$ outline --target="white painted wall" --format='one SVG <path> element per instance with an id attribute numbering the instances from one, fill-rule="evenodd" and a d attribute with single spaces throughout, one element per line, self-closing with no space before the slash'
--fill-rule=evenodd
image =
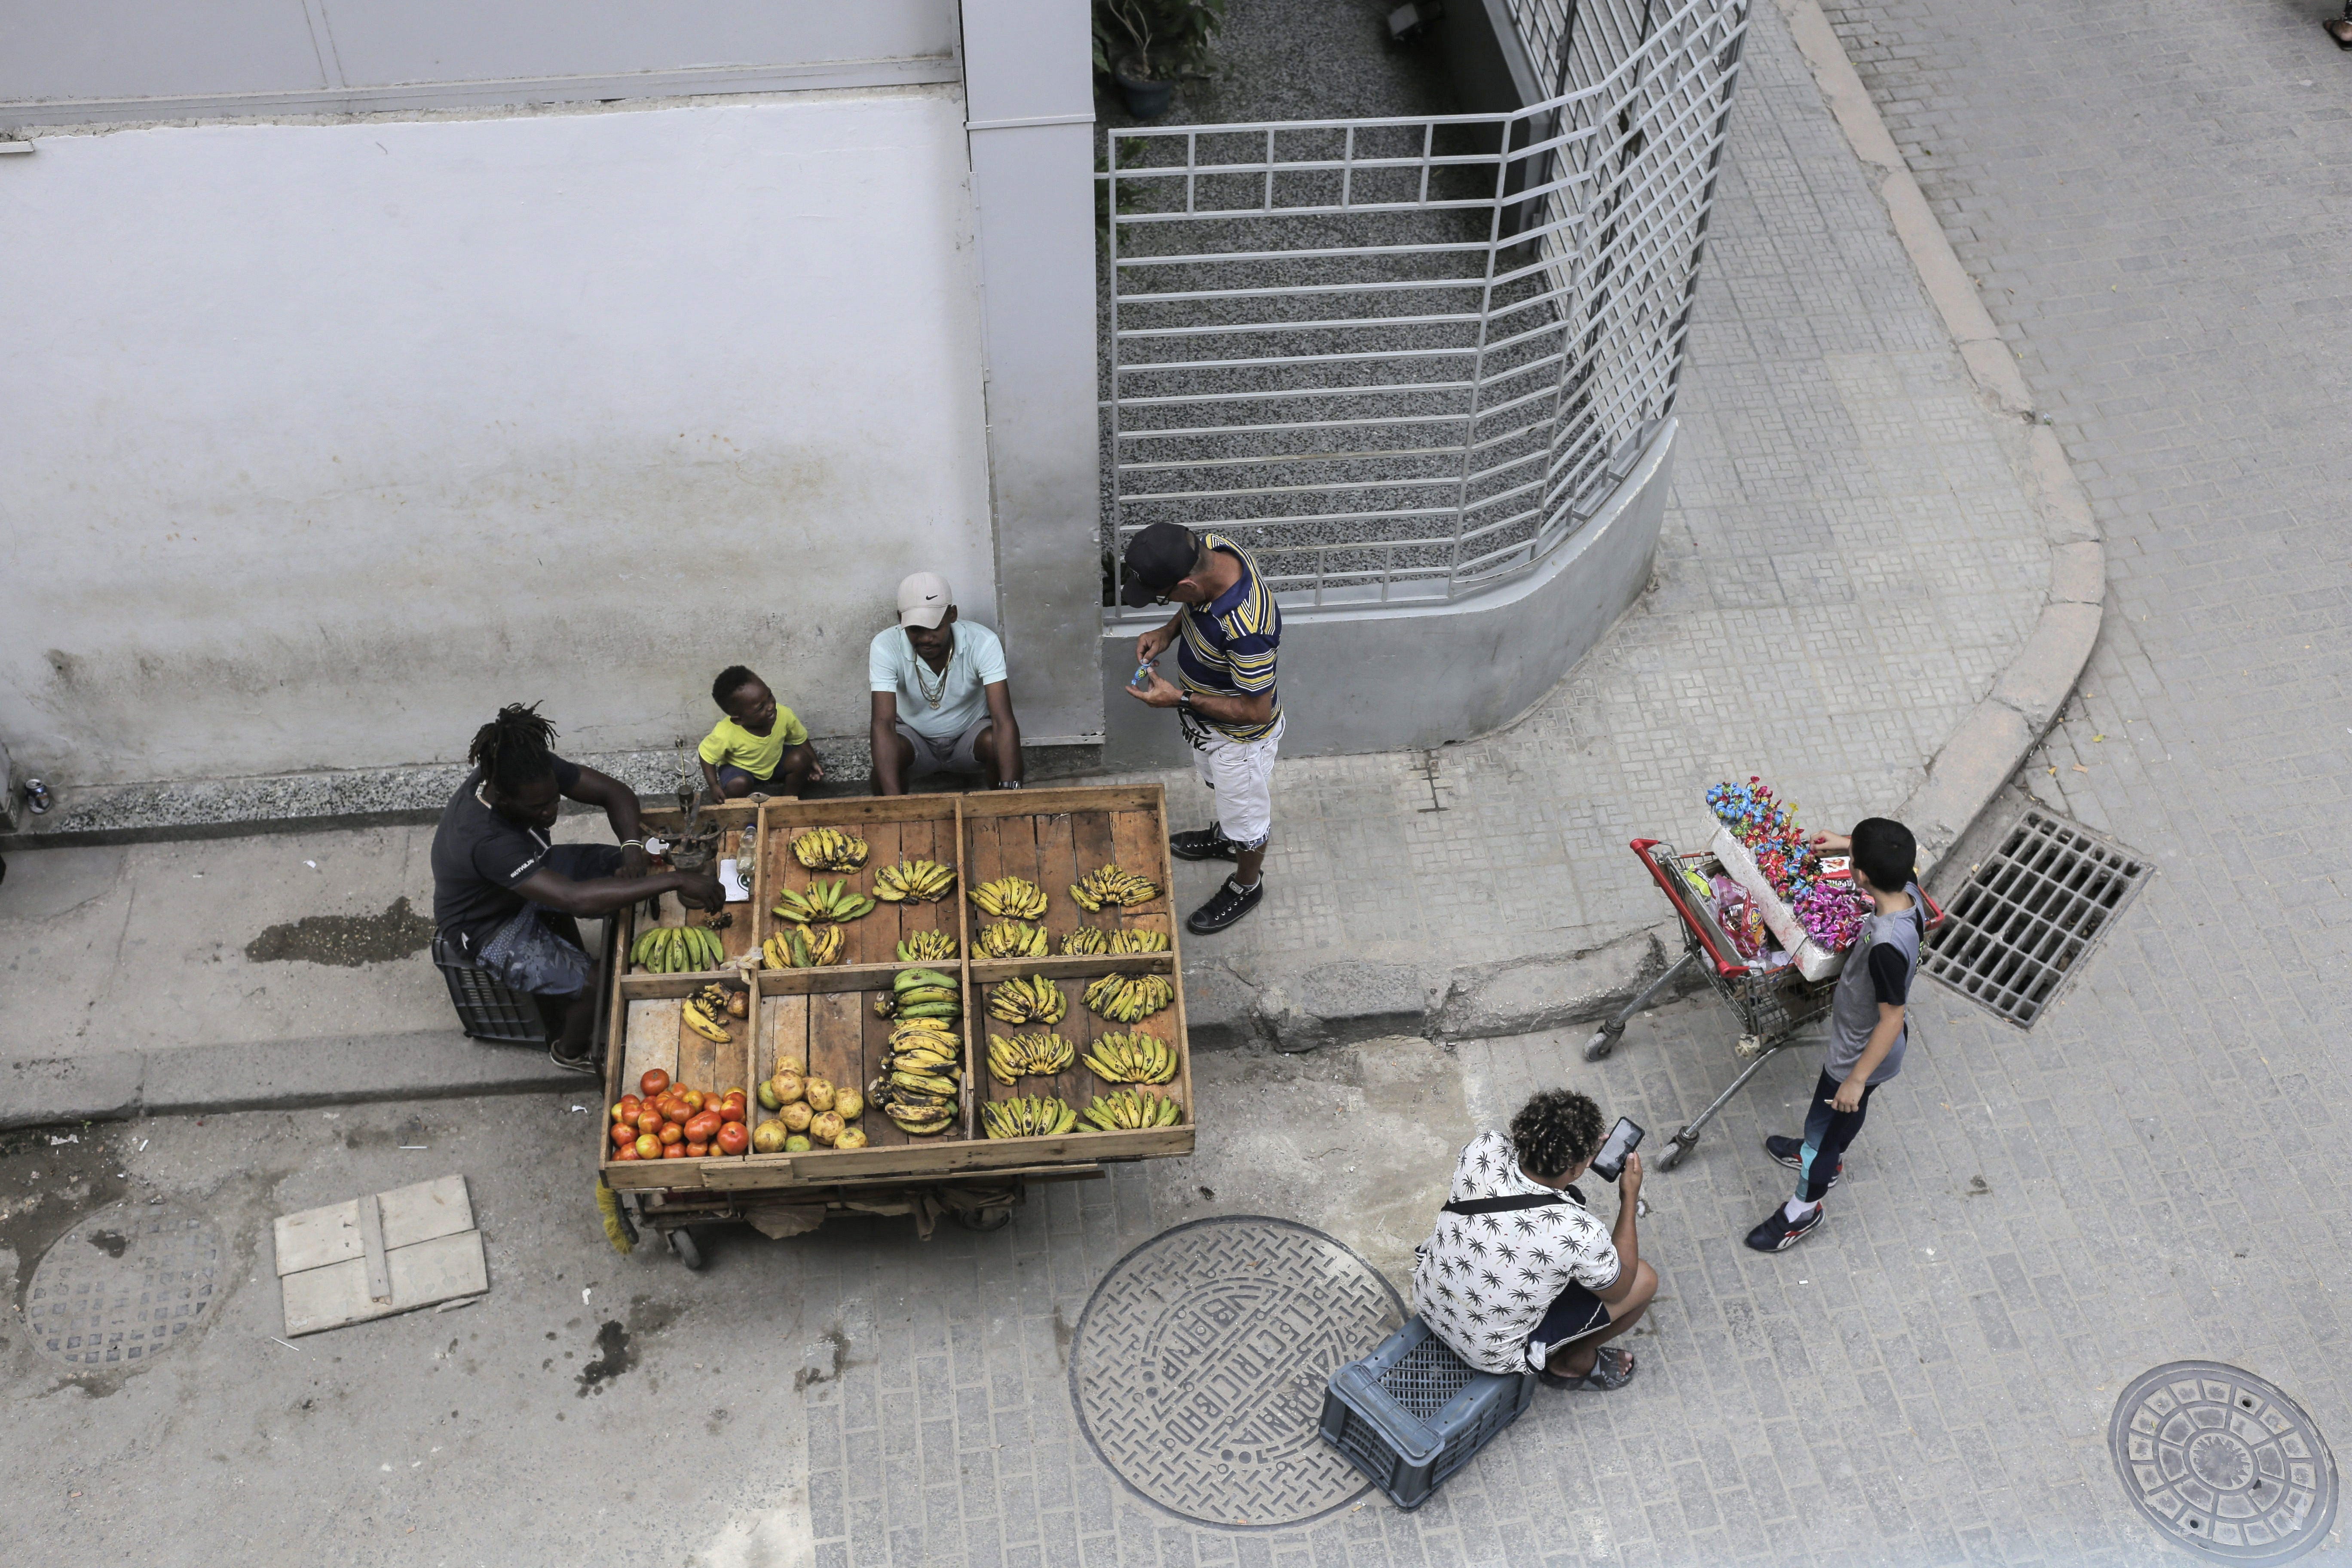
<path id="1" fill-rule="evenodd" d="M 942 88 L 488 119 L 205 126 L 45 137 L 35 154 L 0 161 L 0 734 L 21 772 L 76 784 L 448 760 L 501 700 L 541 699 L 576 750 L 655 746 L 708 725 L 709 677 L 739 658 L 759 668 L 819 733 L 863 731 L 865 647 L 907 570 L 946 571 L 968 615 L 996 624 L 971 198 L 960 93 Z"/>

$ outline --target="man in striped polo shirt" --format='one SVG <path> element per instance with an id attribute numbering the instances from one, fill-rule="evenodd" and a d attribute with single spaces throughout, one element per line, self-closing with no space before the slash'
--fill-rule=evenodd
<path id="1" fill-rule="evenodd" d="M 1281 632 L 1281 613 L 1251 555 L 1229 539 L 1213 532 L 1198 534 L 1174 523 L 1154 523 L 1128 544 L 1122 603 L 1132 608 L 1174 602 L 1182 607 L 1168 624 L 1138 637 L 1139 681 L 1129 683 L 1129 695 L 1153 707 L 1175 709 L 1202 779 L 1217 795 L 1219 817 L 1210 827 L 1172 835 L 1171 851 L 1181 859 L 1233 859 L 1236 868 L 1208 901 L 1187 919 L 1188 931 L 1205 935 L 1229 927 L 1255 908 L 1263 895 L 1262 865 L 1271 829 L 1271 774 L 1285 721 L 1276 690 L 1276 658 Z M 1151 667 L 1172 644 L 1177 648 L 1178 683 L 1171 684 Z"/>

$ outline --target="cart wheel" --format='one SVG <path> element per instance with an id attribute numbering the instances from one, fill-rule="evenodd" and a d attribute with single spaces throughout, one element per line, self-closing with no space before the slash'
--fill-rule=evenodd
<path id="1" fill-rule="evenodd" d="M 1584 1047 L 1583 1058 L 1588 1062 L 1597 1062 L 1609 1057 L 1622 1031 L 1622 1027 L 1612 1028 L 1605 1026 L 1597 1031 Z"/>
<path id="2" fill-rule="evenodd" d="M 992 1233 L 1009 1226 L 1013 1216 L 1013 1209 L 1009 1206 L 985 1207 L 975 1211 L 951 1210 L 955 1222 L 966 1230 L 981 1234 Z"/>
<path id="3" fill-rule="evenodd" d="M 687 1268 L 698 1271 L 704 1265 L 704 1258 L 689 1230 L 682 1226 L 667 1231 L 667 1237 L 669 1247 Z"/>
<path id="4" fill-rule="evenodd" d="M 1661 1172 L 1670 1172 L 1681 1163 L 1696 1140 L 1693 1139 L 1686 1142 L 1679 1132 L 1669 1142 L 1668 1146 L 1659 1153 L 1657 1167 Z"/>

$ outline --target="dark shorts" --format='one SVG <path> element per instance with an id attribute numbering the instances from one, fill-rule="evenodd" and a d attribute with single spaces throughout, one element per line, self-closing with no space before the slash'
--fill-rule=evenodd
<path id="1" fill-rule="evenodd" d="M 1565 1343 L 1605 1328 L 1612 1321 L 1607 1304 L 1580 1284 L 1570 1282 L 1553 1302 L 1538 1326 L 1531 1331 L 1528 1343 L 1528 1364 L 1540 1370 L 1550 1353 Z"/>
<path id="2" fill-rule="evenodd" d="M 593 959 L 576 943 L 550 926 L 541 907 L 527 903 L 483 942 L 477 962 L 495 973 L 509 989 L 535 995 L 574 996 L 586 987 L 593 969 Z M 623 853 L 618 847 L 607 845 L 563 845 L 551 847 L 541 864 L 573 881 L 607 878 L 617 871 Z"/>

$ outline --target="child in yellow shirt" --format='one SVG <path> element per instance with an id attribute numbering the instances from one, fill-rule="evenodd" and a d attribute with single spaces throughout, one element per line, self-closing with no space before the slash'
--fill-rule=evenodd
<path id="1" fill-rule="evenodd" d="M 824 774 L 805 727 L 789 709 L 781 707 L 770 688 L 747 668 L 738 665 L 724 669 L 713 682 L 712 698 L 725 714 L 698 748 L 704 776 L 714 799 L 740 798 L 754 793 L 799 796 L 806 785 L 823 781 Z"/>

